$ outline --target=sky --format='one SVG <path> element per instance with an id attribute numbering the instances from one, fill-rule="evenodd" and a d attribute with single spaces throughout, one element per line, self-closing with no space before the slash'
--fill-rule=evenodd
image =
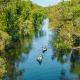
<path id="1" fill-rule="evenodd" d="M 54 5 L 61 1 L 62 0 L 31 0 L 32 2 L 42 6 L 45 7 L 52 5 Z"/>

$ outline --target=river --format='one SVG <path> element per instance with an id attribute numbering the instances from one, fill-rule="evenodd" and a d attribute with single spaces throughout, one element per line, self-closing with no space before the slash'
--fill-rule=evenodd
<path id="1" fill-rule="evenodd" d="M 6 64 L 10 66 L 7 66 L 8 70 L 8 78 L 11 78 L 8 80 L 78 80 L 79 75 L 78 77 L 78 75 L 71 72 L 71 68 L 74 68 L 71 65 L 70 58 L 70 54 L 61 56 L 57 55 L 59 56 L 55 57 L 55 52 L 52 46 L 51 41 L 54 40 L 54 32 L 52 33 L 49 29 L 49 19 L 45 19 L 43 22 L 42 29 L 41 28 L 41 33 L 43 33 L 43 35 L 40 35 L 40 33 L 38 33 L 37 37 L 33 37 L 32 41 L 31 46 L 28 52 L 20 51 L 23 52 L 18 55 L 18 56 L 20 55 L 18 62 L 14 57 L 16 56 L 12 56 L 11 60 L 7 61 L 9 62 Z M 39 54 L 42 54 L 43 55 L 43 59 L 41 64 L 35 59 L 37 58 Z M 42 53 L 42 48 L 44 47 L 46 46 L 48 50 L 44 53 Z M 27 46 L 27 43 L 30 43 L 26 41 L 25 42 L 24 46 Z M 63 58 L 64 62 L 62 60 Z M 17 48 L 16 50 L 18 50 Z"/>
<path id="2" fill-rule="evenodd" d="M 52 41 L 54 41 L 55 33 L 56 32 L 52 32 L 49 28 L 49 20 L 48 18 L 44 20 L 41 28 L 40 32 L 36 33 L 36 37 L 35 35 L 34 37 L 29 39 L 29 38 L 24 39 L 26 40 L 22 40 L 20 45 L 18 44 L 16 44 L 16 48 L 8 51 L 6 56 L 7 60 L 6 67 L 7 71 L 4 77 L 3 76 L 3 80 L 80 80 L 80 65 L 79 65 L 80 63 L 78 59 L 79 57 L 80 56 L 76 54 L 75 51 L 71 53 L 71 52 L 66 54 L 66 53 L 63 52 L 59 54 L 60 53 L 55 53 L 55 49 L 52 45 Z M 43 56 L 42 62 L 40 64 L 37 60 L 37 58 L 41 53 Z M 42 50 L 45 46 L 47 47 L 47 51 L 44 53 L 43 54 Z M 74 54 L 73 56 L 72 54 L 73 54 Z M 71 58 L 71 54 L 72 56 Z"/>

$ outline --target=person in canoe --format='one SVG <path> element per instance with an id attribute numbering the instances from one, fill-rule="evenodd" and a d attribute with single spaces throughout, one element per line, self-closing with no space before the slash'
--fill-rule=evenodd
<path id="1" fill-rule="evenodd" d="M 45 46 L 42 50 L 43 54 L 44 53 L 47 51 L 47 47 Z"/>
<path id="2" fill-rule="evenodd" d="M 43 59 L 43 55 L 41 54 L 37 57 L 37 61 L 41 64 Z"/>

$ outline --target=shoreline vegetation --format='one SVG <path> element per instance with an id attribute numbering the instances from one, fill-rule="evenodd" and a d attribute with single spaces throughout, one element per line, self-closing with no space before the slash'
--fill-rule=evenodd
<path id="1" fill-rule="evenodd" d="M 68 1 L 62 0 L 63 1 L 54 6 L 49 7 L 48 10 L 49 10 L 48 13 L 50 20 L 50 26 L 51 26 L 50 28 L 56 32 L 56 38 L 54 42 L 53 40 L 53 43 L 57 49 L 71 49 L 76 47 L 77 49 L 77 46 L 80 51 L 80 0 L 72 0 Z"/>
<path id="2" fill-rule="evenodd" d="M 9 61 L 10 60 L 13 60 L 13 56 L 18 58 L 19 57 L 15 55 L 19 55 L 18 52 L 20 52 L 25 48 L 21 48 L 21 50 L 15 49 L 15 47 L 17 47 L 16 45 L 18 45 L 18 48 L 20 48 L 20 45 L 22 46 L 24 41 L 24 43 L 26 42 L 28 46 L 28 47 L 26 48 L 28 53 L 30 48 L 31 48 L 30 44 L 32 43 L 33 35 L 34 37 L 36 33 L 40 31 L 42 23 L 44 19 L 49 18 L 49 21 L 50 25 L 49 25 L 51 30 L 55 32 L 55 37 L 53 41 L 52 42 L 52 46 L 56 48 L 58 51 L 62 51 L 67 52 L 67 50 L 75 49 L 79 50 L 78 52 L 80 55 L 80 0 L 75 0 L 67 1 L 61 0 L 63 1 L 53 6 L 47 7 L 42 7 L 32 3 L 30 0 L 25 1 L 17 0 L 15 3 L 15 0 L 9 0 L 3 1 L 5 0 L 0 0 L 0 56 L 0 77 L 1 79 L 6 72 L 6 68 L 7 68 L 5 63 Z M 6 54 L 5 50 L 8 51 L 11 47 L 13 48 L 16 50 L 11 50 L 14 52 L 9 51 L 10 54 Z M 9 65 L 13 63 L 8 63 L 7 66 L 11 66 Z M 27 39 L 25 42 L 24 38 L 27 37 Z M 14 43 L 19 42 L 21 43 L 19 44 L 16 44 Z M 8 57 L 9 59 L 8 61 L 7 59 Z M 6 57 L 4 56 L 5 54 L 6 56 Z M 3 52 L 5 53 L 2 53 Z M 16 58 L 15 59 L 16 61 Z M 2 64 L 4 65 L 1 65 Z"/>
<path id="3" fill-rule="evenodd" d="M 78 46 L 80 46 L 80 26 L 79 28 L 80 22 L 79 24 L 80 19 L 79 19 L 80 17 L 79 12 L 80 8 L 78 7 L 80 7 L 79 2 L 80 2 L 79 0 L 75 1 L 75 0 L 68 1 L 64 1 L 64 0 L 56 5 L 48 7 L 45 8 L 32 3 L 31 1 L 21 1 L 19 0 L 15 2 L 14 0 L 12 1 L 10 1 L 0 2 L 1 6 L 0 4 L 0 12 L 1 10 L 0 17 L 0 51 L 5 49 L 5 45 L 6 46 L 12 41 L 14 42 L 20 40 L 20 38 L 24 38 L 25 36 L 28 37 L 32 36 L 37 32 L 40 30 L 40 26 L 42 25 L 42 21 L 48 16 L 50 24 L 50 28 L 56 32 L 57 32 L 56 37 L 55 44 L 54 44 L 56 48 L 60 49 L 62 47 L 63 49 L 63 47 L 67 49 L 68 48 L 72 48 Z M 78 6 L 75 6 L 76 5 Z"/>
<path id="4" fill-rule="evenodd" d="M 18 0 L 16 1 L 12 0 L 8 1 L 10 0 L 5 1 L 1 0 L 3 1 L 0 1 L 0 13 L 1 11 L 0 16 L 0 51 L 5 49 L 5 46 L 9 44 L 10 41 L 16 42 L 17 41 L 21 39 L 19 38 L 24 38 L 25 36 L 28 37 L 32 36 L 36 33 L 34 32 L 38 32 L 40 29 L 41 24 L 42 26 L 43 19 L 47 18 L 46 17 L 46 10 L 40 6 L 36 5 L 37 4 L 32 4 L 32 2 L 30 1 L 24 1 Z"/>
<path id="5" fill-rule="evenodd" d="M 18 0 L 14 1 L 16 0 L 0 0 L 0 80 L 2 80 L 3 77 L 5 73 L 9 73 L 10 72 L 5 71 L 8 70 L 10 70 L 10 67 L 12 65 L 14 65 L 14 63 L 8 63 L 11 61 L 15 62 L 16 59 L 18 59 L 18 55 L 20 55 L 20 54 L 23 49 L 25 53 L 25 50 L 27 54 L 28 53 L 31 47 L 32 40 L 34 35 L 39 31 L 40 31 L 41 26 L 43 21 L 46 17 L 46 10 L 42 7 L 35 4 L 31 4 L 33 3 L 29 0 L 25 1 Z M 25 43 L 26 42 L 26 51 L 23 47 Z M 9 76 L 11 76 L 11 75 L 13 71 L 12 72 L 11 70 Z M 26 41 L 23 39 L 26 37 L 27 37 Z M 13 58 L 14 55 L 14 60 Z M 10 80 L 12 80 L 11 78 Z M 12 70 L 12 67 L 11 69 Z"/>

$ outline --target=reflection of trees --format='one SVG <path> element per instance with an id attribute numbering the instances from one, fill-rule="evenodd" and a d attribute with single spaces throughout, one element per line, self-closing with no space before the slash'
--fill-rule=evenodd
<path id="1" fill-rule="evenodd" d="M 61 61 L 59 62 L 64 63 L 64 60 L 63 59 L 64 53 L 60 52 L 62 53 L 58 53 L 57 56 L 58 61 Z"/>
<path id="2" fill-rule="evenodd" d="M 64 49 L 58 50 L 56 48 L 54 55 L 52 55 L 52 59 L 57 58 L 57 59 L 60 63 L 64 63 L 64 62 L 68 61 L 68 57 L 70 52 L 69 51 L 65 52 Z"/>
<path id="3" fill-rule="evenodd" d="M 0 56 L 0 80 L 1 80 L 1 78 L 2 78 L 4 73 L 6 72 L 5 65 L 5 60 L 1 57 Z"/>
<path id="4" fill-rule="evenodd" d="M 53 53 L 53 55 L 52 55 L 52 59 L 57 58 L 57 61 L 61 63 L 61 66 L 66 65 L 64 64 L 66 61 L 70 61 L 67 64 L 69 64 L 70 67 L 70 70 L 67 69 L 68 70 L 68 73 L 62 69 L 66 67 L 62 67 L 61 74 L 60 74 L 60 80 L 80 80 L 80 49 L 79 48 L 73 48 L 73 50 L 71 51 L 70 50 L 67 50 L 67 49 L 65 50 L 64 46 L 63 48 L 61 48 L 60 47 L 58 48 L 56 46 L 53 46 L 53 51 L 56 51 Z M 75 43 L 74 44 L 76 44 L 75 47 L 77 46 L 79 46 L 79 38 L 76 39 L 75 40 L 74 42 L 77 42 L 77 44 Z M 55 41 L 53 41 L 53 45 L 56 44 Z M 64 58 L 65 55 L 67 58 Z M 72 52 L 71 54 L 70 52 Z M 54 50 L 54 49 L 56 49 Z M 60 42 L 59 43 L 60 43 Z M 59 45 L 59 44 L 58 44 Z M 63 45 L 63 44 L 62 44 Z M 74 45 L 73 45 L 74 46 Z M 67 75 L 68 74 L 68 75 Z"/>
<path id="5" fill-rule="evenodd" d="M 41 31 L 37 31 L 35 32 L 35 36 L 36 38 L 41 37 L 45 35 L 44 31 L 40 30 Z"/>
<path id="6" fill-rule="evenodd" d="M 70 75 L 74 75 L 72 76 L 68 76 L 67 77 L 66 72 L 63 66 L 62 68 L 60 78 L 60 80 L 74 80 L 72 79 L 76 80 L 80 80 L 80 54 L 79 50 L 75 50 L 77 49 L 73 50 L 70 58 L 71 64 L 70 70 L 68 74 Z M 62 65 L 64 65 L 63 63 Z"/>
<path id="7" fill-rule="evenodd" d="M 80 75 L 80 54 L 79 50 L 76 49 L 72 51 L 71 60 L 71 72 L 75 73 L 79 75 Z"/>
<path id="8" fill-rule="evenodd" d="M 61 73 L 60 80 L 68 80 L 68 78 L 66 76 L 66 72 L 63 68 L 61 71 Z"/>
<path id="9" fill-rule="evenodd" d="M 70 42 L 69 44 L 65 41 L 67 40 L 62 38 L 64 37 L 62 37 L 56 32 L 55 31 L 55 36 L 53 36 L 52 43 L 53 51 L 55 48 L 55 52 L 56 56 L 54 57 L 57 57 L 58 61 L 61 61 L 59 62 L 64 63 L 65 59 L 64 61 L 64 56 L 68 57 L 69 53 L 70 55 L 71 49 L 69 47 Z"/>
<path id="10" fill-rule="evenodd" d="M 18 70 L 17 68 L 19 63 L 21 59 L 20 60 L 22 53 L 24 53 L 28 54 L 31 48 L 32 38 L 27 38 L 29 39 L 21 40 L 19 41 L 21 42 L 11 44 L 14 45 L 12 46 L 14 47 L 8 50 L 7 51 L 5 55 L 6 61 L 6 71 L 7 69 L 6 75 L 8 76 L 9 80 L 17 80 L 17 77 L 21 77 L 21 76 L 24 71 L 25 70 Z"/>

